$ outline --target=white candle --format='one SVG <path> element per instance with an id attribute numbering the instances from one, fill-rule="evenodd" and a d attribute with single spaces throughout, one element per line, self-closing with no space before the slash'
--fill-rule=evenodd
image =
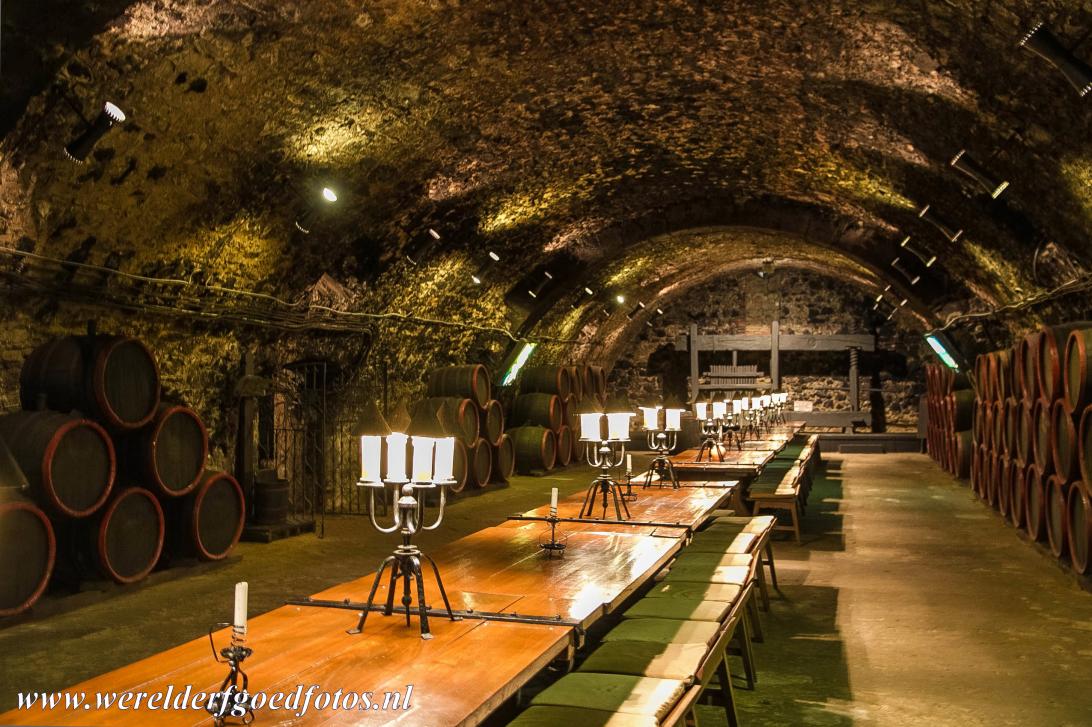
<path id="1" fill-rule="evenodd" d="M 234 621 L 234 625 L 235 629 L 245 634 L 247 626 L 248 582 L 238 582 L 235 588 Z"/>
<path id="2" fill-rule="evenodd" d="M 626 458 L 626 473 L 631 475 L 632 471 L 632 455 L 627 453 Z"/>
<path id="3" fill-rule="evenodd" d="M 556 487 L 551 489 L 551 496 L 550 507 L 552 511 L 556 511 L 558 504 L 558 490 Z"/>

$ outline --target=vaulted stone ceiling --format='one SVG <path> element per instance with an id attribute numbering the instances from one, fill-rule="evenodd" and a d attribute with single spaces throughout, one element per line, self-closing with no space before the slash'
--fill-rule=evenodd
<path id="1" fill-rule="evenodd" d="M 916 326 L 932 326 L 943 311 L 1003 304 L 1060 282 L 1042 252 L 1071 272 L 1092 252 L 1086 234 L 1092 224 L 1092 151 L 1085 103 L 1048 64 L 1017 46 L 1021 35 L 1042 18 L 1082 55 L 1092 56 L 1092 3 L 1001 1 L 824 2 L 577 2 L 164 0 L 98 3 L 73 15 L 64 2 L 25 3 L 4 17 L 5 88 L 0 170 L 4 244 L 141 273 L 257 290 L 292 299 L 324 273 L 365 283 L 360 306 L 510 327 L 524 334 L 569 338 L 584 330 L 627 325 L 620 306 L 601 314 L 618 293 L 648 300 L 769 259 L 827 270 L 873 290 L 890 282 L 893 301 L 909 296 Z M 65 160 L 60 149 L 108 99 L 130 115 L 82 167 Z M 962 147 L 1013 184 L 999 201 L 982 194 L 947 165 Z M 928 270 L 903 252 L 908 269 L 923 276 L 915 287 L 890 267 L 904 233 L 939 258 Z M 953 244 L 916 216 L 925 203 L 966 232 Z M 323 184 L 338 191 L 335 206 L 317 201 Z M 293 224 L 307 216 L 309 236 Z"/>

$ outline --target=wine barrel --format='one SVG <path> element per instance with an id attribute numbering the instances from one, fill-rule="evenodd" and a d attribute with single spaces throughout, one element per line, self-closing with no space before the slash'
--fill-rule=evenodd
<path id="1" fill-rule="evenodd" d="M 1015 460 L 1012 460 L 1009 479 L 1010 487 L 1010 502 L 1009 519 L 1011 524 L 1018 529 L 1024 526 L 1024 512 L 1026 500 L 1026 478 L 1025 467 Z"/>
<path id="2" fill-rule="evenodd" d="M 497 400 L 492 399 L 486 403 L 481 414 L 479 423 L 480 435 L 492 445 L 496 446 L 504 432 L 505 422 L 503 405 Z"/>
<path id="3" fill-rule="evenodd" d="M 582 367 L 570 365 L 567 368 L 569 372 L 571 394 L 576 402 L 580 402 L 584 394 L 584 379 Z"/>
<path id="4" fill-rule="evenodd" d="M 976 398 L 974 405 L 974 413 L 972 421 L 972 435 L 974 440 L 977 445 L 983 444 L 985 440 L 984 428 L 985 416 L 985 405 L 982 399 Z M 932 412 L 930 412 L 930 421 L 934 419 Z"/>
<path id="5" fill-rule="evenodd" d="M 23 364 L 20 377 L 20 396 L 23 409 L 36 409 L 39 397 L 44 396 L 48 408 L 63 412 L 78 410 L 118 430 L 132 430 L 146 425 L 155 415 L 160 396 L 160 383 L 157 365 L 151 353 L 139 340 L 118 336 L 83 337 L 68 336 L 50 340 L 32 351 Z"/>
<path id="6" fill-rule="evenodd" d="M 118 440 L 118 457 L 123 466 L 153 488 L 157 493 L 167 497 L 179 497 L 188 494 L 197 484 L 204 469 L 208 453 L 208 435 L 201 418 L 191 408 L 173 404 L 160 404 L 152 421 L 147 427 Z"/>
<path id="7" fill-rule="evenodd" d="M 1092 327 L 1092 322 L 1078 321 L 1055 326 L 1043 326 L 1040 332 L 1038 344 L 1038 378 L 1041 397 L 1052 401 L 1061 396 L 1062 376 L 1062 359 L 1065 353 L 1065 348 L 1069 334 L 1074 330 Z"/>
<path id="8" fill-rule="evenodd" d="M 415 414 L 421 406 L 428 406 L 437 411 L 440 422 L 444 430 L 448 435 L 457 437 L 469 447 L 475 443 L 479 436 L 480 421 L 479 416 L 479 408 L 473 399 L 454 397 L 430 397 L 415 403 L 413 409 Z"/>
<path id="9" fill-rule="evenodd" d="M 961 479 L 967 479 L 970 475 L 974 446 L 972 434 L 969 430 L 956 432 L 955 453 L 955 470 L 954 474 Z"/>
<path id="10" fill-rule="evenodd" d="M 520 393 L 546 393 L 555 394 L 562 398 L 568 397 L 572 392 L 572 387 L 569 368 L 565 366 L 537 366 L 523 369 L 520 379 Z"/>
<path id="11" fill-rule="evenodd" d="M 165 524 L 163 511 L 158 500 L 148 489 L 141 487 L 125 487 L 116 492 L 101 512 L 92 518 L 90 524 L 91 546 L 99 572 L 117 583 L 126 584 L 138 582 L 149 574 L 159 559 L 164 543 Z"/>
<path id="12" fill-rule="evenodd" d="M 483 365 L 477 364 L 458 366 L 452 366 L 436 369 L 430 372 L 427 388 L 428 397 L 455 397 L 472 399 L 479 407 L 483 407 L 492 398 L 490 379 L 488 371 Z"/>
<path id="13" fill-rule="evenodd" d="M 992 398 L 989 375 L 989 367 L 988 354 L 978 354 L 975 359 L 974 366 L 974 387 L 977 397 L 984 401 L 990 401 Z"/>
<path id="14" fill-rule="evenodd" d="M 974 447 L 971 458 L 970 483 L 971 490 L 977 497 L 981 484 L 981 474 L 982 462 L 981 445 Z"/>
<path id="15" fill-rule="evenodd" d="M 995 411 L 994 402 L 987 400 L 983 400 L 983 432 L 984 444 L 991 450 L 995 448 L 994 437 L 994 425 Z"/>
<path id="16" fill-rule="evenodd" d="M 584 456 L 584 447 L 579 439 L 579 428 L 570 425 L 571 436 L 570 465 L 577 465 L 583 462 Z"/>
<path id="17" fill-rule="evenodd" d="M 970 430 L 973 425 L 975 400 L 973 392 L 969 390 L 957 390 L 948 395 L 953 419 L 950 425 L 955 431 Z"/>
<path id="18" fill-rule="evenodd" d="M 56 542 L 53 528 L 49 520 L 39 508 L 14 488 L 4 488 L 0 493 L 0 571 L 5 575 L 0 581 L 0 617 L 18 614 L 30 608 L 42 595 L 52 574 L 56 555 Z"/>
<path id="19" fill-rule="evenodd" d="M 518 395 L 513 404 L 511 420 L 519 426 L 535 425 L 545 427 L 556 433 L 562 425 L 562 407 L 560 398 L 556 395 L 543 393 L 534 393 Z"/>
<path id="20" fill-rule="evenodd" d="M 1007 349 L 1001 349 L 990 354 L 988 375 L 989 379 L 989 387 L 995 400 L 1003 401 L 1011 395 L 1011 380 L 1010 367 L 1011 351 Z"/>
<path id="21" fill-rule="evenodd" d="M 557 446 L 556 465 L 564 467 L 570 464 L 572 457 L 572 431 L 568 426 L 562 425 L 557 434 Z"/>
<path id="22" fill-rule="evenodd" d="M 1080 472 L 1078 435 L 1079 421 L 1067 411 L 1063 400 L 1057 400 L 1052 409 L 1052 455 L 1055 472 L 1062 478 L 1067 481 L 1077 478 Z"/>
<path id="23" fill-rule="evenodd" d="M 1065 365 L 1063 371 L 1063 401 L 1067 412 L 1071 414 L 1081 412 L 1092 400 L 1092 367 L 1089 362 L 1092 357 L 1092 329 L 1078 329 L 1070 332 L 1065 347 Z"/>
<path id="24" fill-rule="evenodd" d="M 475 487 L 482 488 L 488 485 L 491 477 L 493 457 L 491 445 L 483 438 L 479 438 L 475 443 L 467 448 L 468 472 L 468 482 Z"/>
<path id="25" fill-rule="evenodd" d="M 63 517 L 85 517 L 100 508 L 108 499 L 116 474 L 115 451 L 110 438 L 104 429 L 93 421 L 72 415 L 49 411 L 16 412 L 0 417 L 0 435 L 29 482 L 31 496 L 51 514 Z"/>
<path id="26" fill-rule="evenodd" d="M 994 401 L 992 405 L 994 412 L 992 423 L 994 428 L 991 437 L 992 445 L 994 450 L 999 453 L 1004 453 L 1004 441 L 1006 425 L 1006 406 L 1004 401 Z"/>
<path id="27" fill-rule="evenodd" d="M 1044 498 L 1047 540 L 1052 553 L 1056 558 L 1060 558 L 1067 550 L 1067 497 L 1070 484 L 1060 476 L 1055 475 L 1050 477 L 1045 485 Z"/>
<path id="28" fill-rule="evenodd" d="M 1052 406 L 1051 402 L 1041 398 L 1036 404 L 1033 417 L 1035 422 L 1035 435 L 1033 439 L 1034 462 L 1040 473 L 1044 477 L 1053 473 L 1053 448 Z"/>
<path id="29" fill-rule="evenodd" d="M 996 497 L 996 506 L 1002 517 L 1007 519 L 1009 514 L 1011 485 L 1011 468 L 1012 460 L 1006 456 L 1001 456 L 999 459 L 998 469 L 999 467 Z"/>
<path id="30" fill-rule="evenodd" d="M 1046 537 L 1044 491 L 1045 478 L 1040 475 L 1038 469 L 1033 466 L 1028 466 L 1025 473 L 1026 482 L 1025 499 L 1025 523 L 1028 535 L 1034 541 L 1039 541 Z"/>
<path id="31" fill-rule="evenodd" d="M 1033 447 L 1032 441 L 1034 434 L 1033 407 L 1026 401 L 1021 401 L 1019 405 L 1016 423 L 1017 427 L 1016 436 L 1016 460 L 1025 466 L 1032 463 Z"/>
<path id="32" fill-rule="evenodd" d="M 449 492 L 458 493 L 463 491 L 468 483 L 469 467 L 469 457 L 466 445 L 460 440 L 456 438 L 453 462 L 452 479 L 455 481 L 449 487 Z"/>
<path id="33" fill-rule="evenodd" d="M 202 560 L 211 561 L 224 559 L 238 541 L 243 529 L 245 510 L 243 493 L 237 481 L 228 473 L 216 471 L 206 471 L 195 489 L 180 501 L 179 511 L 172 520 L 171 546 L 180 554 L 193 555 Z"/>
<path id="34" fill-rule="evenodd" d="M 1002 444 L 1004 453 L 1011 458 L 1015 458 L 1017 453 L 1017 434 L 1019 426 L 1019 405 L 1015 398 L 1011 397 L 1005 400 L 1004 405 L 1005 412 L 1004 421 L 1003 440 Z"/>
<path id="35" fill-rule="evenodd" d="M 593 365 L 589 367 L 591 368 L 592 393 L 601 400 L 605 399 L 607 391 L 606 371 L 603 366 Z"/>
<path id="36" fill-rule="evenodd" d="M 290 508 L 290 483 L 288 479 L 278 477 L 276 470 L 262 470 L 257 473 L 252 491 L 252 519 L 254 523 L 264 525 L 278 525 L 286 523 Z"/>
<path id="37" fill-rule="evenodd" d="M 1087 574 L 1092 567 L 1092 559 L 1089 554 L 1092 550 L 1092 503 L 1086 488 L 1075 483 L 1070 487 L 1067 503 L 1067 525 L 1070 561 L 1074 570 L 1081 574 Z"/>
<path id="38" fill-rule="evenodd" d="M 1018 344 L 1023 365 L 1021 369 L 1023 400 L 1032 405 L 1041 395 L 1038 369 L 1039 332 L 1034 332 L 1025 336 Z"/>
<path id="39" fill-rule="evenodd" d="M 1002 455 L 996 452 L 992 452 L 988 457 L 989 464 L 986 500 L 991 507 L 997 508 L 999 503 L 999 492 L 1001 488 L 1003 471 L 1002 464 Z"/>
<path id="40" fill-rule="evenodd" d="M 524 426 L 509 429 L 507 433 L 512 443 L 515 456 L 515 469 L 522 474 L 553 470 L 556 460 L 556 436 L 553 431 L 539 426 Z"/>
<path id="41" fill-rule="evenodd" d="M 1020 345 L 1017 343 L 1009 349 L 1010 353 L 1009 364 L 1009 387 L 1010 397 L 1018 401 L 1022 398 L 1023 394 L 1022 383 L 1022 359 L 1020 359 Z"/>
<path id="42" fill-rule="evenodd" d="M 493 465 L 492 470 L 492 478 L 494 482 L 508 482 L 514 474 L 515 468 L 515 456 L 514 445 L 508 433 L 502 435 L 496 446 L 492 448 Z"/>

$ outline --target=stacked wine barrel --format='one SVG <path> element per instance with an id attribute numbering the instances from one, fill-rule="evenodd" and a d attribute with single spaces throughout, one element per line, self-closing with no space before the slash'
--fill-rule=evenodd
<path id="1" fill-rule="evenodd" d="M 412 408 L 427 406 L 435 409 L 445 431 L 456 438 L 454 477 L 456 481 L 450 490 L 456 494 L 468 488 L 485 488 L 489 483 L 505 483 L 514 473 L 514 444 L 505 429 L 504 406 L 493 397 L 489 371 L 480 363 L 436 369 L 429 373 L 426 398 L 415 403 Z"/>
<path id="2" fill-rule="evenodd" d="M 928 423 L 926 436 L 928 452 L 943 468 L 958 477 L 965 478 L 971 475 L 973 444 L 972 430 L 974 406 L 974 394 L 966 377 L 946 367 L 930 365 L 926 367 Z"/>
<path id="3" fill-rule="evenodd" d="M 518 394 L 512 401 L 509 419 L 515 426 L 509 432 L 515 446 L 517 470 L 522 474 L 541 473 L 580 462 L 582 452 L 579 440 L 579 418 L 576 408 L 587 398 L 593 398 L 602 406 L 606 397 L 606 372 L 601 366 L 565 364 L 525 368 L 521 374 Z"/>
<path id="4" fill-rule="evenodd" d="M 980 355 L 975 363 L 974 457 L 971 476 L 972 489 L 982 500 L 999 511 L 1015 527 L 1023 529 L 1033 541 L 1044 542 L 1056 558 L 1069 562 L 1074 570 L 1084 574 L 1092 570 L 1092 507 L 1090 501 L 1092 474 L 1092 321 L 1044 327 L 1021 338 L 1013 347 Z"/>
<path id="5" fill-rule="evenodd" d="M 241 489 L 229 475 L 204 471 L 209 446 L 205 427 L 196 412 L 184 406 L 162 402 L 158 369 L 152 352 L 132 337 L 91 335 L 54 338 L 35 349 L 24 362 L 20 378 L 21 411 L 0 415 L 0 559 L 7 571 L 20 573 L 16 583 L 4 582 L 0 594 L 0 616 L 29 609 L 51 580 L 66 586 L 106 578 L 122 584 L 143 580 L 157 564 L 178 556 L 194 556 L 211 561 L 225 557 L 241 534 L 245 512 Z"/>

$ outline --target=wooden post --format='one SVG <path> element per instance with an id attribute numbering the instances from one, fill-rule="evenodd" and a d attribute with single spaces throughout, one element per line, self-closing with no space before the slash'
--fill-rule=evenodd
<path id="1" fill-rule="evenodd" d="M 770 348 L 770 373 L 772 389 L 776 391 L 780 389 L 779 352 L 779 320 L 775 317 L 771 323 Z"/>
<path id="2" fill-rule="evenodd" d="M 256 454 L 254 444 L 254 427 L 257 404 L 256 397 L 244 394 L 239 400 L 238 421 L 236 440 L 235 477 L 243 490 L 247 511 L 247 520 L 249 520 L 253 492 Z M 255 376 L 254 355 L 252 351 L 246 351 L 243 356 L 242 369 L 243 380 Z"/>
<path id="3" fill-rule="evenodd" d="M 850 347 L 849 352 L 850 356 L 849 375 L 849 391 L 851 410 L 855 412 L 860 410 L 859 401 L 859 349 Z"/>
<path id="4" fill-rule="evenodd" d="M 697 325 L 692 323 L 690 326 L 689 335 L 690 369 L 690 400 L 691 406 L 698 399 L 699 393 L 699 367 L 697 337 Z"/>

